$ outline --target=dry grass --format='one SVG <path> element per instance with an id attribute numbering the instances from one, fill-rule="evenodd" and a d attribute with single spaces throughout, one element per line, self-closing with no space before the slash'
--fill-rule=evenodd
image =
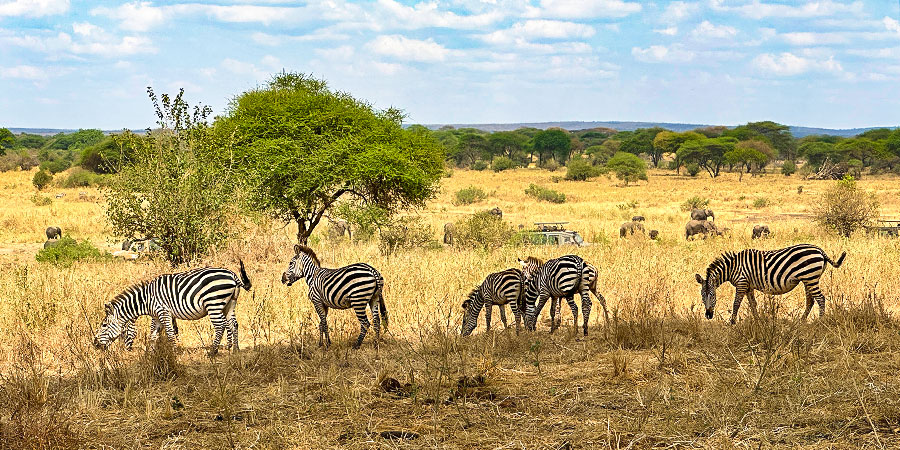
<path id="1" fill-rule="evenodd" d="M 47 225 L 59 225 L 66 234 L 104 246 L 113 245 L 103 219 L 102 196 L 94 189 L 50 189 L 67 194 L 46 207 L 32 204 L 31 173 L 0 173 L 0 406 L 0 449 L 25 448 L 601 448 L 701 447 L 706 448 L 896 448 L 900 443 L 900 334 L 897 264 L 900 248 L 897 240 L 837 237 L 819 231 L 804 217 L 827 184 L 784 177 L 697 179 L 650 174 L 650 182 L 622 189 L 612 180 L 553 183 L 549 172 L 521 169 L 502 173 L 458 171 L 444 181 L 443 194 L 420 213 L 436 230 L 466 214 L 500 205 L 511 224 L 562 219 L 596 245 L 585 248 L 505 248 L 495 251 L 419 250 L 382 256 L 374 244 L 321 244 L 316 251 L 328 267 L 364 260 L 383 271 L 392 326 L 380 350 L 373 350 L 370 335 L 359 352 L 349 350 L 358 325 L 351 312 L 331 312 L 333 347 L 327 351 L 316 348 L 316 321 L 302 283 L 289 289 L 278 282 L 291 254 L 291 231 L 274 224 L 246 224 L 239 239 L 205 262 L 235 269 L 238 256 L 245 261 L 255 288 L 239 301 L 242 353 L 209 360 L 201 347 L 211 338 L 209 322 L 181 323 L 181 348 L 147 343 L 147 319 L 140 320 L 137 350 L 100 353 L 90 347 L 90 336 L 100 320 L 101 304 L 133 281 L 171 270 L 164 262 L 107 262 L 60 268 L 33 262 Z M 612 322 L 604 328 L 596 302 L 586 340 L 572 332 L 569 308 L 563 307 L 564 328 L 552 337 L 545 322 L 535 332 L 517 336 L 509 330 L 458 338 L 462 297 L 487 273 L 515 265 L 517 255 L 552 257 L 573 250 L 600 268 L 599 287 L 609 301 Z M 737 326 L 725 326 L 732 288 L 722 287 L 716 321 L 702 320 L 694 277 L 720 252 L 750 247 L 775 248 L 798 242 L 817 243 L 832 255 L 849 252 L 844 267 L 826 273 L 822 289 L 829 300 L 827 316 L 804 324 L 796 321 L 804 302 L 801 289 L 777 299 L 760 298 L 762 318 L 752 321 L 746 308 Z M 683 201 L 692 196 L 708 197 L 718 221 L 732 228 L 731 237 L 685 243 Z M 859 185 L 877 193 L 886 217 L 900 212 L 900 179 L 869 179 Z M 645 215 L 647 228 L 660 230 L 661 240 L 618 239 L 618 226 L 635 215 Z M 530 183 L 548 186 L 567 195 L 566 204 L 537 203 L 523 193 Z M 470 206 L 453 206 L 453 193 L 471 184 L 485 189 L 488 199 Z M 769 240 L 750 241 L 750 230 L 755 223 L 768 223 L 774 234 Z M 756 198 L 769 199 L 767 206 L 754 208 Z"/>

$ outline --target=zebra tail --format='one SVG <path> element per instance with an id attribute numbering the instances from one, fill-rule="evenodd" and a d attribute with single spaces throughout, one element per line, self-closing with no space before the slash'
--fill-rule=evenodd
<path id="1" fill-rule="evenodd" d="M 252 285 L 251 281 L 248 276 L 245 269 L 243 262 L 239 259 L 241 283 L 241 287 L 248 291 L 251 289 Z"/>
<path id="2" fill-rule="evenodd" d="M 842 253 L 839 257 L 836 262 L 832 260 L 831 259 L 826 253 L 825 255 L 826 261 L 831 264 L 836 268 L 838 268 L 842 265 L 843 261 L 846 256 L 846 252 L 842 252 Z"/>
<path id="3" fill-rule="evenodd" d="M 383 278 L 379 276 L 377 282 L 377 290 L 379 305 L 379 309 L 381 320 L 385 330 L 388 330 L 388 310 L 387 310 L 382 291 L 383 289 L 384 282 Z"/>

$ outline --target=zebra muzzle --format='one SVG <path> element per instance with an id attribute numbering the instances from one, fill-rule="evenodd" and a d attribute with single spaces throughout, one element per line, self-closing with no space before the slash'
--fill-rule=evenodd
<path id="1" fill-rule="evenodd" d="M 707 309 L 705 315 L 707 319 L 711 319 L 714 317 L 714 313 L 712 309 Z"/>

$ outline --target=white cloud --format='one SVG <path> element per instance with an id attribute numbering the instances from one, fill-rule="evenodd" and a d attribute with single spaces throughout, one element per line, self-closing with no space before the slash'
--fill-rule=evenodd
<path id="1" fill-rule="evenodd" d="M 320 29 L 311 33 L 302 35 L 272 34 L 261 32 L 255 32 L 250 36 L 252 40 L 258 44 L 269 46 L 278 46 L 295 42 L 333 41 L 350 39 L 349 35 L 335 32 L 329 29 Z"/>
<path id="2" fill-rule="evenodd" d="M 821 72 L 842 73 L 843 69 L 840 63 L 830 56 L 825 59 L 818 59 L 811 57 L 812 55 L 799 56 L 789 52 L 784 52 L 778 55 L 768 53 L 757 56 L 752 62 L 753 66 L 762 73 L 777 76 L 793 76 L 802 74 L 813 71 Z"/>
<path id="3" fill-rule="evenodd" d="M 700 4 L 695 2 L 674 1 L 667 6 L 663 12 L 661 18 L 664 23 L 677 23 L 686 19 L 698 13 L 700 9 Z"/>
<path id="4" fill-rule="evenodd" d="M 526 17 L 540 17 L 570 19 L 582 19 L 605 17 L 623 17 L 642 11 L 641 3 L 618 0 L 540 0 L 540 7 L 529 7 L 526 12 Z"/>
<path id="5" fill-rule="evenodd" d="M 380 73 L 386 75 L 393 75 L 401 72 L 405 70 L 406 66 L 397 63 L 393 63 L 377 62 L 377 61 L 372 64 L 375 69 Z"/>
<path id="6" fill-rule="evenodd" d="M 632 47 L 632 54 L 636 59 L 643 62 L 654 63 L 670 62 L 675 63 L 688 62 L 694 59 L 695 53 L 686 49 L 680 44 L 675 44 L 669 47 L 661 45 L 653 45 L 647 48 Z"/>
<path id="7" fill-rule="evenodd" d="M 847 53 L 857 56 L 861 56 L 866 58 L 883 59 L 893 59 L 900 60 L 900 47 L 888 47 L 890 48 L 867 49 L 853 49 L 847 50 Z"/>
<path id="8" fill-rule="evenodd" d="M 887 30 L 896 33 L 900 36 L 900 21 L 886 16 L 883 20 L 884 25 Z"/>
<path id="9" fill-rule="evenodd" d="M 0 67 L 0 77 L 5 78 L 11 78 L 38 81 L 47 79 L 48 75 L 44 69 L 29 65 L 17 65 L 19 66 L 7 67 Z"/>
<path id="10" fill-rule="evenodd" d="M 257 81 L 263 80 L 269 77 L 270 73 L 267 71 L 261 69 L 252 63 L 245 62 L 230 58 L 226 58 L 220 63 L 223 69 L 233 74 L 241 76 L 249 76 L 253 78 Z"/>
<path id="11" fill-rule="evenodd" d="M 355 50 L 353 46 L 345 45 L 334 48 L 318 48 L 314 50 L 317 55 L 327 60 L 340 61 L 349 61 L 355 54 Z"/>
<path id="12" fill-rule="evenodd" d="M 695 37 L 705 39 L 729 39 L 737 35 L 738 32 L 736 28 L 725 25 L 717 25 L 705 20 L 699 24 L 691 33 Z"/>
<path id="13" fill-rule="evenodd" d="M 735 12 L 746 17 L 754 19 L 775 18 L 783 19 L 792 18 L 809 18 L 833 16 L 843 14 L 860 14 L 863 10 L 863 4 L 860 0 L 850 3 L 846 3 L 829 0 L 805 1 L 798 5 L 792 5 L 764 2 L 759 0 L 755 0 L 736 6 L 726 6 L 724 0 L 710 0 L 712 9 L 722 12 Z"/>
<path id="14" fill-rule="evenodd" d="M 433 27 L 461 29 L 477 29 L 490 25 L 503 19 L 506 15 L 501 8 L 494 8 L 487 12 L 478 14 L 460 15 L 450 11 L 440 10 L 438 2 L 420 2 L 411 7 L 394 0 L 378 0 L 373 12 L 380 16 L 375 20 L 368 14 L 369 22 L 376 30 L 388 28 L 413 29 Z"/>
<path id="15" fill-rule="evenodd" d="M 424 62 L 432 62 L 443 61 L 448 55 L 450 51 L 430 38 L 426 40 L 411 39 L 401 35 L 381 35 L 370 42 L 366 45 L 370 50 L 377 54 L 392 57 L 401 60 Z"/>
<path id="16" fill-rule="evenodd" d="M 4 1 L 0 0 L 0 17 L 13 16 L 38 17 L 61 14 L 69 10 L 69 0 L 10 0 Z"/>
<path id="17" fill-rule="evenodd" d="M 678 34 L 678 27 L 674 26 L 673 26 L 662 29 L 653 29 L 652 31 L 655 33 L 671 36 L 674 36 Z"/>
<path id="18" fill-rule="evenodd" d="M 588 38 L 595 34 L 594 28 L 588 25 L 572 22 L 549 20 L 528 20 L 528 21 L 516 23 L 512 27 L 479 36 L 483 41 L 494 44 L 509 44 L 521 39 L 528 41 L 540 39 L 567 39 Z"/>
<path id="19" fill-rule="evenodd" d="M 98 7 L 91 10 L 91 14 L 95 16 L 102 16 L 116 21 L 120 28 L 133 31 L 144 32 L 163 24 L 167 19 L 170 14 L 170 9 L 159 7 L 154 7 L 151 2 L 136 2 L 126 3 L 114 8 L 104 7 Z"/>
<path id="20" fill-rule="evenodd" d="M 77 22 L 72 25 L 73 33 L 60 32 L 54 35 L 46 33 L 41 35 L 27 34 L 0 38 L 0 42 L 55 56 L 66 55 L 72 56 L 83 55 L 95 55 L 105 57 L 116 57 L 144 53 L 154 53 L 156 50 L 149 38 L 142 36 L 115 36 L 108 33 L 98 26 L 85 22 Z"/>

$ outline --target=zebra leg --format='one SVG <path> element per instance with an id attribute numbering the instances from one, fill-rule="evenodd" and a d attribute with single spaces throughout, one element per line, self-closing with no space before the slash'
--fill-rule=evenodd
<path id="1" fill-rule="evenodd" d="M 540 293 L 533 313 L 530 317 L 526 315 L 526 329 L 528 329 L 530 324 L 530 330 L 535 332 L 538 318 L 541 312 L 549 297 L 549 293 Z"/>
<path id="2" fill-rule="evenodd" d="M 374 328 L 376 335 L 374 346 L 377 350 L 378 346 L 379 348 L 380 338 L 381 319 L 380 314 L 381 314 L 377 295 L 370 301 L 369 306 L 372 312 L 372 319 Z"/>
<path id="3" fill-rule="evenodd" d="M 364 338 L 370 325 L 367 315 L 366 310 L 366 303 L 363 303 L 354 307 L 357 317 L 360 323 L 360 333 L 356 342 L 353 346 L 353 349 L 359 349 Z"/>
<path id="4" fill-rule="evenodd" d="M 812 294 L 812 297 L 818 305 L 819 309 L 819 316 L 820 318 L 824 316 L 826 299 L 819 288 L 818 281 L 814 281 L 807 285 L 807 291 Z"/>
<path id="5" fill-rule="evenodd" d="M 214 337 L 209 349 L 208 354 L 210 357 L 215 356 L 218 352 L 223 335 L 225 333 L 227 318 L 223 315 L 221 311 L 209 311 L 209 318 L 214 328 Z"/>
<path id="6" fill-rule="evenodd" d="M 804 283 L 804 285 L 806 296 L 806 306 L 805 311 L 802 317 L 802 321 L 806 321 L 808 317 L 815 302 L 815 296 L 809 284 Z"/>
<path id="7" fill-rule="evenodd" d="M 156 317 L 152 317 L 150 327 L 150 333 L 149 340 L 153 341 L 157 340 L 160 332 L 162 328 L 162 325 Z"/>
<path id="8" fill-rule="evenodd" d="M 511 307 L 514 316 L 517 336 L 520 332 L 520 325 L 522 321 L 522 316 L 523 312 L 519 310 L 518 306 L 514 303 L 513 303 Z"/>
<path id="9" fill-rule="evenodd" d="M 556 322 L 557 302 L 559 299 L 555 297 L 550 297 L 550 311 L 551 327 L 550 334 L 554 333 L 556 326 Z"/>
<path id="10" fill-rule="evenodd" d="M 161 308 L 156 311 L 156 315 L 157 319 L 161 324 L 165 331 L 168 339 L 173 346 L 177 344 L 177 339 L 178 335 L 174 325 L 175 322 L 170 312 L 165 308 Z"/>
<path id="11" fill-rule="evenodd" d="M 566 300 L 570 308 L 573 315 L 573 319 L 574 329 L 577 334 L 578 328 L 578 307 L 574 299 L 574 296 L 567 296 Z M 561 310 L 560 312 L 560 322 L 561 320 Z"/>
<path id="12" fill-rule="evenodd" d="M 753 315 L 755 319 L 758 318 L 757 303 L 755 299 L 754 291 L 753 289 L 749 289 L 746 294 L 747 300 L 750 307 Z"/>
<path id="13" fill-rule="evenodd" d="M 582 302 L 583 324 L 583 333 L 586 337 L 588 333 L 588 323 L 590 314 L 592 307 L 592 302 L 589 293 L 589 289 L 582 289 L 581 296 Z M 602 297 L 598 297 L 601 299 L 601 304 L 603 304 Z M 577 322 L 576 324 L 576 333 L 577 331 Z M 604 305 L 604 311 L 605 309 L 605 303 Z"/>
<path id="14" fill-rule="evenodd" d="M 226 348 L 235 352 L 239 351 L 238 336 L 238 324 L 235 313 L 234 314 L 233 310 L 228 314 L 226 323 L 227 327 L 228 339 L 227 343 Z"/>
<path id="15" fill-rule="evenodd" d="M 488 301 L 484 303 L 485 314 L 486 326 L 486 332 L 490 332 L 491 329 L 492 315 L 493 304 Z"/>
<path id="16" fill-rule="evenodd" d="M 504 328 L 508 328 L 507 320 L 505 312 L 506 307 L 502 304 L 498 305 L 501 320 L 504 326 Z"/>
<path id="17" fill-rule="evenodd" d="M 126 323 L 124 327 L 124 333 L 123 340 L 126 350 L 131 350 L 137 333 L 135 322 L 136 321 L 132 320 Z"/>
<path id="18" fill-rule="evenodd" d="M 318 315 L 320 319 L 319 328 L 319 339 L 318 346 L 321 347 L 323 346 L 323 337 L 325 341 L 324 345 L 326 348 L 331 345 L 330 338 L 328 333 L 327 314 L 327 308 L 320 303 L 315 303 L 314 306 Z"/>
<path id="19" fill-rule="evenodd" d="M 735 298 L 733 306 L 732 316 L 731 317 L 730 322 L 733 326 L 736 323 L 738 312 L 742 301 L 745 294 L 740 286 L 736 290 Z"/>

